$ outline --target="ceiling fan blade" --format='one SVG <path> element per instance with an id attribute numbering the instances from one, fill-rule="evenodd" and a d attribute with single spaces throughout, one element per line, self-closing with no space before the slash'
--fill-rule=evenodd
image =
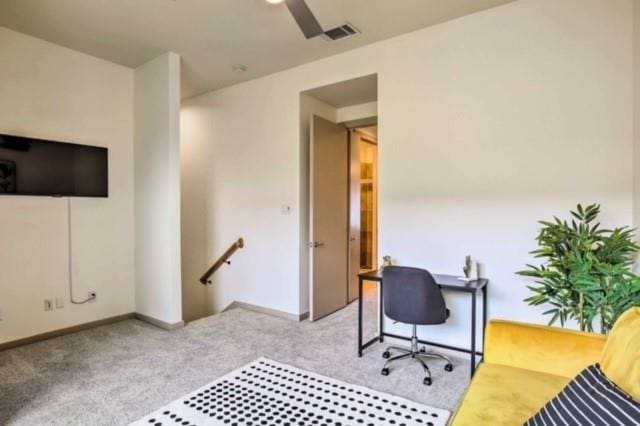
<path id="1" fill-rule="evenodd" d="M 285 0 L 286 5 L 296 21 L 298 25 L 307 39 L 315 37 L 324 33 L 324 31 L 321 26 L 304 0 Z"/>

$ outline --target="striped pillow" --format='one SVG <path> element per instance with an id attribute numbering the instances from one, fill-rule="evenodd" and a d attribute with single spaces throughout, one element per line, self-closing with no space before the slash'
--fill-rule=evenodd
<path id="1" fill-rule="evenodd" d="M 544 406 L 541 410 L 525 423 L 526 426 L 558 425 L 579 426 L 585 425 L 602 426 L 620 425 L 625 426 L 640 425 L 640 403 L 635 401 L 604 375 L 598 363 L 588 367 L 578 375 L 555 397 Z"/>

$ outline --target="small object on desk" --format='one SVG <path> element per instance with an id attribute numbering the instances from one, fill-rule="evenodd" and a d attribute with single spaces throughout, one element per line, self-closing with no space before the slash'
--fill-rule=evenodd
<path id="1" fill-rule="evenodd" d="M 388 266 L 392 266 L 392 260 L 391 256 L 387 255 L 386 254 L 383 258 L 382 269 L 383 269 Z"/>
<path id="2" fill-rule="evenodd" d="M 465 259 L 465 264 L 463 267 L 463 272 L 465 277 L 468 278 L 470 277 L 471 270 L 472 266 L 471 263 L 472 263 L 470 254 L 469 256 L 468 254 Z"/>
<path id="3" fill-rule="evenodd" d="M 484 265 L 483 263 L 477 261 L 475 262 L 476 270 L 476 279 L 481 279 L 484 275 L 485 277 Z"/>
<path id="4" fill-rule="evenodd" d="M 479 266 L 477 262 L 473 261 L 470 255 L 465 256 L 465 264 L 463 267 L 464 277 L 459 277 L 460 280 L 470 282 L 468 281 L 478 280 L 479 276 L 478 272 Z"/>

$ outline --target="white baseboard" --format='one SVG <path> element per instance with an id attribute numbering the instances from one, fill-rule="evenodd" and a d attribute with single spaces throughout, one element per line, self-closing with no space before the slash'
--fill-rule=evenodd
<path id="1" fill-rule="evenodd" d="M 126 320 L 135 318 L 135 313 L 128 313 L 90 322 L 76 325 L 31 336 L 11 341 L 0 343 L 0 351 L 30 344 L 81 331 Z"/>
<path id="2" fill-rule="evenodd" d="M 261 306 L 238 301 L 234 301 L 223 310 L 223 312 L 231 309 L 238 308 L 274 316 L 282 318 L 299 322 L 304 320 L 308 318 L 309 313 L 300 314 L 296 315 L 291 313 Z"/>
<path id="3" fill-rule="evenodd" d="M 181 328 L 185 325 L 184 321 L 180 321 L 175 323 L 168 323 L 164 321 L 139 313 L 135 313 L 135 318 L 142 321 L 166 330 L 171 331 L 176 330 Z"/>

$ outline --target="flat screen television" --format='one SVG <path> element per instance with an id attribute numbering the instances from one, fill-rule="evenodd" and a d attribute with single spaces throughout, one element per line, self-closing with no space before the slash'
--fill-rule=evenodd
<path id="1" fill-rule="evenodd" d="M 108 197 L 108 149 L 106 148 L 0 134 L 0 196 L 9 195 L 95 197 Z"/>

